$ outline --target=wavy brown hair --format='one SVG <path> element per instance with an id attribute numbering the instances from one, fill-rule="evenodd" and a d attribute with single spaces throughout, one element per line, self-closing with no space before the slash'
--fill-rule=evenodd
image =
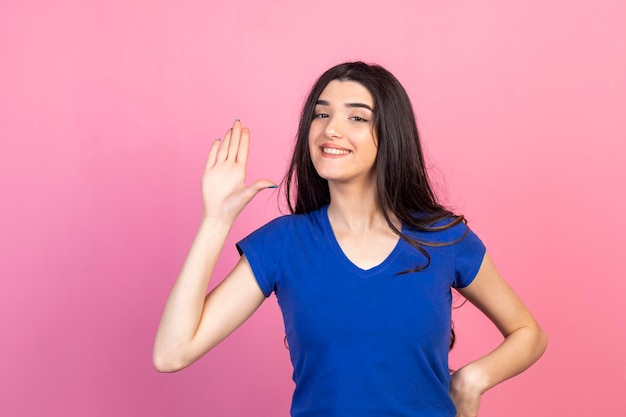
<path id="1" fill-rule="evenodd" d="M 429 181 L 413 109 L 407 93 L 395 76 L 381 66 L 357 62 L 348 62 L 332 67 L 320 76 L 313 86 L 303 106 L 294 152 L 284 183 L 287 202 L 291 213 L 303 214 L 316 210 L 330 203 L 330 194 L 327 180 L 319 176 L 312 163 L 308 143 L 308 137 L 316 103 L 322 91 L 332 80 L 357 82 L 365 87 L 373 97 L 374 103 L 373 125 L 378 141 L 378 150 L 376 160 L 377 202 L 389 227 L 402 239 L 417 249 L 426 259 L 426 263 L 401 273 L 415 272 L 426 269 L 430 263 L 430 256 L 423 246 L 446 246 L 461 240 L 464 236 L 453 242 L 430 242 L 423 240 L 416 240 L 403 233 L 392 223 L 391 212 L 406 227 L 414 230 L 432 232 L 448 229 L 465 220 L 463 216 L 456 215 L 439 203 Z"/>

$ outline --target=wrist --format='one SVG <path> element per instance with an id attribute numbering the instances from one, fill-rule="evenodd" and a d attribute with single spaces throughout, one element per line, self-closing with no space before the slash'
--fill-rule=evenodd
<path id="1" fill-rule="evenodd" d="M 212 235 L 217 234 L 228 234 L 234 223 L 235 219 L 231 219 L 227 218 L 203 215 L 200 224 L 200 229 L 210 231 Z"/>
<path id="2" fill-rule="evenodd" d="M 451 390 L 481 395 L 490 388 L 488 375 L 484 371 L 482 368 L 474 363 L 470 363 L 452 374 L 451 379 Z"/>

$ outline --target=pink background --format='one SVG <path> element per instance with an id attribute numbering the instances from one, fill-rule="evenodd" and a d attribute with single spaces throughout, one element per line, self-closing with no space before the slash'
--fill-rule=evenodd
<path id="1" fill-rule="evenodd" d="M 286 169 L 301 103 L 314 79 L 332 64 L 355 59 L 381 63 L 397 75 L 412 97 L 435 178 L 446 201 L 469 218 L 507 279 L 527 302 L 549 335 L 549 350 L 535 368 L 485 394 L 481 416 L 623 416 L 626 405 L 625 243 L 626 177 L 626 7 L 625 1 L 359 1 L 143 1 L 3 1 L 0 5 L 0 412 L 5 416 L 287 416 L 292 385 L 281 319 L 273 296 L 241 329 L 192 367 L 173 375 L 158 374 L 151 366 L 151 346 L 162 308 L 196 230 L 201 212 L 199 180 L 209 146 L 238 116 L 252 129 L 250 180 L 263 176 L 278 181 Z M 452 355 L 453 368 L 496 345 L 498 332 L 468 304 L 454 312 L 459 342 Z M 266 191 L 240 217 L 217 270 L 223 275 L 238 258 L 233 243 L 278 214 L 276 192 Z"/>

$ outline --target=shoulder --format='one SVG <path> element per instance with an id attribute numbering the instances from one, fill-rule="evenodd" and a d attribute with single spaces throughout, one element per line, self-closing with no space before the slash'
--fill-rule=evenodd
<path id="1" fill-rule="evenodd" d="M 468 236 L 473 233 L 467 224 L 466 219 L 462 216 L 458 216 L 452 215 L 443 217 L 437 216 L 433 218 L 423 214 L 415 214 L 416 222 L 416 226 L 412 225 L 404 225 L 405 233 L 412 238 L 419 241 L 430 242 L 437 244 L 452 244 L 457 243 L 463 240 Z"/>
<path id="2" fill-rule="evenodd" d="M 484 244 L 477 234 L 470 228 L 465 218 L 461 216 L 450 216 L 428 223 L 423 223 L 424 227 L 416 228 L 407 227 L 406 233 L 408 237 L 425 246 L 448 248 L 455 254 L 455 257 L 463 256 L 482 257 L 486 249 Z"/>
<path id="3" fill-rule="evenodd" d="M 288 229 L 294 215 L 281 215 L 262 226 L 256 230 L 272 230 L 272 231 L 285 229 L 286 227 Z"/>
<path id="4" fill-rule="evenodd" d="M 291 227 L 292 215 L 284 215 L 276 218 L 261 226 L 246 236 L 240 243 L 245 242 L 253 242 L 257 244 L 257 242 L 265 242 L 271 240 L 276 240 L 276 236 L 285 236 L 288 234 Z"/>
<path id="5" fill-rule="evenodd" d="M 323 218 L 323 208 L 306 214 L 289 214 L 280 216 L 270 221 L 253 232 L 248 236 L 259 238 L 261 237 L 286 238 L 289 233 L 311 229 L 319 228 Z"/>

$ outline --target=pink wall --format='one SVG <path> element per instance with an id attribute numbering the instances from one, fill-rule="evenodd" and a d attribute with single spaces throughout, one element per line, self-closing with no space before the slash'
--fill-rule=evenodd
<path id="1" fill-rule="evenodd" d="M 274 298 L 229 339 L 192 367 L 176 375 L 160 375 L 151 367 L 151 344 L 165 298 L 186 254 L 200 216 L 199 178 L 209 145 L 237 116 L 253 129 L 250 175 L 279 180 L 284 172 L 302 100 L 313 79 L 332 64 L 353 59 L 380 62 L 397 75 L 412 96 L 437 177 L 446 181 L 447 201 L 466 214 L 508 279 L 530 306 L 551 337 L 547 353 L 533 370 L 485 394 L 483 416 L 618 416 L 626 409 L 625 239 L 626 173 L 626 6 L 623 1 L 404 1 L 318 2 L 192 1 L 4 1 L 0 3 L 0 414 L 7 416 L 287 416 L 292 385 L 279 314 Z M 454 313 L 460 341 L 452 356 L 453 367 L 492 347 L 499 340 L 493 327 L 467 305 Z M 237 257 L 232 243 L 277 214 L 276 195 L 266 191 L 240 218 L 218 270 L 225 273 Z"/>

